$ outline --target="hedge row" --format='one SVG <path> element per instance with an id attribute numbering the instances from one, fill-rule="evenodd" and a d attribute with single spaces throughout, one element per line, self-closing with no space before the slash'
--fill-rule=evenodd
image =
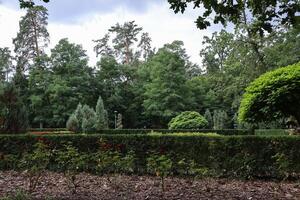
<path id="1" fill-rule="evenodd" d="M 107 130 L 102 130 L 97 132 L 97 133 L 102 134 L 147 134 L 153 132 L 157 132 L 165 134 L 166 133 L 200 133 L 198 132 L 205 133 L 216 133 L 222 135 L 252 135 L 254 134 L 252 130 L 244 129 L 225 129 L 221 130 L 205 129 L 179 129 L 175 130 L 165 129 L 105 129 Z"/>
<path id="2" fill-rule="evenodd" d="M 124 135 L 115 134 L 81 135 L 49 135 L 45 136 L 21 135 L 6 135 L 0 136 L 0 155 L 1 161 L 0 166 L 4 169 L 15 168 L 14 164 L 4 158 L 12 157 L 18 158 L 25 152 L 29 152 L 33 150 L 33 146 L 37 141 L 42 141 L 48 145 L 53 149 L 60 149 L 65 143 L 70 142 L 83 153 L 87 154 L 91 154 L 99 150 L 99 141 L 104 141 L 105 147 L 111 150 L 116 150 L 125 153 L 132 150 L 136 155 L 135 168 L 135 173 L 142 174 L 146 172 L 146 160 L 150 153 L 156 152 L 156 153 L 168 155 L 174 162 L 182 159 L 194 161 L 198 165 L 210 169 L 216 176 L 224 176 L 248 178 L 280 178 L 284 175 L 300 174 L 300 137 L 293 136 L 227 136 L 192 134 L 183 133 L 185 134 L 156 134 L 138 135 L 132 134 Z M 53 162 L 50 170 L 56 170 L 57 166 Z M 88 167 L 92 173 L 93 166 Z"/>
<path id="3" fill-rule="evenodd" d="M 95 132 L 89 134 L 147 134 L 152 132 L 167 133 L 177 133 L 194 132 L 209 133 L 213 132 L 222 135 L 254 135 L 254 131 L 249 129 L 224 129 L 220 130 L 206 129 L 180 129 L 176 130 L 164 129 L 104 129 L 106 130 L 102 130 Z M 63 132 L 68 130 L 65 128 L 32 128 L 27 131 L 32 132 Z M 0 134 L 4 134 L 6 133 L 0 132 Z"/>

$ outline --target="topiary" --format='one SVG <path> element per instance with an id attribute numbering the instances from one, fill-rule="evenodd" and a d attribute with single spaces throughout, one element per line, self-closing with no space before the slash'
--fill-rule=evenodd
<path id="1" fill-rule="evenodd" d="M 283 117 L 288 117 L 293 116 L 296 120 L 299 127 L 300 119 L 300 62 L 293 65 L 277 69 L 273 71 L 265 73 L 251 83 L 247 88 L 240 105 L 238 118 L 239 122 L 246 122 L 253 123 L 264 122 L 268 122 L 279 119 Z"/>
<path id="2" fill-rule="evenodd" d="M 168 125 L 169 127 L 169 129 L 200 129 L 205 127 L 208 125 L 208 121 L 201 115 L 197 112 L 193 111 L 186 111 L 184 112 L 183 112 L 171 120 Z"/>

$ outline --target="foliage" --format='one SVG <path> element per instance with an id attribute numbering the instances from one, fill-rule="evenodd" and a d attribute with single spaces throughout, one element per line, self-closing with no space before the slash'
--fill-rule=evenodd
<path id="1" fill-rule="evenodd" d="M 143 104 L 145 111 L 145 116 L 153 118 L 153 126 L 161 126 L 167 122 L 173 117 L 177 115 L 179 111 L 184 111 L 188 101 L 189 97 L 189 91 L 186 85 L 187 75 L 186 77 L 185 62 L 178 52 L 172 52 L 175 50 L 168 47 L 164 47 L 157 52 L 149 61 L 146 66 L 149 74 L 149 83 L 144 84 L 145 90 L 144 94 L 145 98 Z M 172 71 L 172 73 L 168 72 Z"/>
<path id="2" fill-rule="evenodd" d="M 47 146 L 41 142 L 39 142 L 34 145 L 35 146 L 35 150 L 31 153 L 25 153 L 22 158 L 20 162 L 20 168 L 23 169 L 28 177 L 29 187 L 29 192 L 33 192 L 36 188 L 40 182 L 40 179 L 47 168 L 50 161 L 51 154 Z"/>
<path id="3" fill-rule="evenodd" d="M 13 39 L 13 43 L 15 47 L 14 51 L 15 51 L 16 55 L 17 65 L 16 73 L 24 74 L 25 71 L 28 70 L 35 61 L 35 60 L 40 58 L 40 56 L 44 54 L 44 48 L 48 46 L 49 40 L 49 34 L 47 30 L 48 21 L 48 12 L 46 8 L 42 6 L 33 6 L 28 8 L 25 16 L 22 17 L 19 25 L 20 29 L 18 33 L 16 38 Z"/>
<path id="4" fill-rule="evenodd" d="M 66 124 L 66 126 L 67 130 L 77 133 L 81 128 L 79 121 L 76 116 L 75 114 L 72 114 L 69 118 Z"/>
<path id="5" fill-rule="evenodd" d="M 134 152 L 134 173 L 142 174 L 147 171 L 147 159 L 150 152 L 161 155 L 168 155 L 174 164 L 171 173 L 176 173 L 176 163 L 182 159 L 194 161 L 200 175 L 246 178 L 282 178 L 282 174 L 278 170 L 278 164 L 273 156 L 279 153 L 284 154 L 286 159 L 289 163 L 289 168 L 288 175 L 291 176 L 300 172 L 300 166 L 298 161 L 300 158 L 299 148 L 300 142 L 300 138 L 296 136 L 228 136 L 196 134 L 119 134 L 83 135 L 75 134 L 69 134 L 65 135 L 46 135 L 42 138 L 49 143 L 60 152 L 56 157 L 55 162 L 51 162 L 51 169 L 61 171 L 73 171 L 77 174 L 79 171 L 94 172 L 96 165 L 94 162 L 87 162 L 85 158 L 92 158 L 94 154 L 99 151 L 99 140 L 106 141 L 102 148 L 112 152 L 125 152 Z M 4 155 L 9 154 L 19 155 L 25 151 L 29 152 L 37 141 L 37 136 L 15 135 L 4 135 L 0 137 L 0 150 Z M 68 150 L 63 144 L 66 142 L 72 142 L 72 151 Z"/>
<path id="6" fill-rule="evenodd" d="M 57 151 L 56 154 L 55 160 L 58 164 L 59 168 L 65 175 L 66 176 L 69 189 L 71 189 L 73 193 L 76 193 L 77 186 L 78 186 L 76 182 L 76 175 L 83 169 L 85 165 L 85 161 L 86 157 L 83 155 L 79 153 L 78 149 L 74 147 L 71 143 L 67 143 L 69 144 L 65 144 L 63 149 Z"/>
<path id="7" fill-rule="evenodd" d="M 32 200 L 32 197 L 28 194 L 26 193 L 28 192 L 18 189 L 17 189 L 15 193 L 15 194 L 10 195 L 5 197 L 0 198 L 0 200 Z"/>
<path id="8" fill-rule="evenodd" d="M 296 26 L 298 22 L 296 13 L 299 11 L 299 3 L 297 0 L 285 1 L 280 0 L 272 1 L 253 1 L 249 0 L 245 1 L 232 1 L 228 0 L 222 1 L 218 1 L 190 0 L 186 1 L 168 0 L 168 1 L 175 13 L 184 12 L 189 4 L 192 4 L 193 7 L 198 9 L 203 7 L 204 11 L 203 14 L 197 18 L 196 22 L 198 28 L 205 29 L 211 25 L 210 19 L 216 24 L 220 23 L 225 25 L 229 22 L 238 25 L 242 23 L 245 19 L 245 13 L 247 10 L 247 15 L 251 16 L 253 22 L 255 22 L 252 28 L 252 32 L 258 31 L 262 32 L 263 30 L 270 32 L 273 30 L 272 28 L 279 24 L 292 24 Z"/>
<path id="9" fill-rule="evenodd" d="M 96 106 L 96 130 L 106 129 L 108 128 L 107 117 L 107 112 L 104 108 L 103 100 L 102 100 L 101 96 L 99 96 Z"/>
<path id="10" fill-rule="evenodd" d="M 86 105 L 85 104 L 82 108 L 83 117 L 82 120 L 82 131 L 85 133 L 90 133 L 95 131 L 96 129 L 96 121 L 97 123 L 96 115 L 95 111 L 93 109 Z"/>
<path id="11" fill-rule="evenodd" d="M 208 108 L 205 112 L 204 117 L 207 121 L 208 123 L 207 128 L 211 129 L 212 127 L 213 129 L 213 117 L 209 109 Z"/>
<path id="12" fill-rule="evenodd" d="M 101 150 L 103 151 L 98 151 L 95 156 L 96 162 L 96 172 L 101 175 L 105 174 L 120 173 L 132 173 L 134 169 L 134 166 L 135 156 L 133 152 L 129 152 L 124 156 L 122 156 L 118 151 L 104 150 L 106 151 Z"/>
<path id="13" fill-rule="evenodd" d="M 298 63 L 269 72 L 261 76 L 250 84 L 247 88 L 240 106 L 239 113 L 239 120 L 252 123 L 266 121 L 275 120 L 282 117 L 282 116 L 286 117 L 293 116 L 296 118 L 298 125 L 300 122 L 300 115 L 299 111 L 300 93 L 300 63 Z"/>
<path id="14" fill-rule="evenodd" d="M 165 187 L 164 180 L 167 176 L 171 174 L 172 162 L 170 158 L 169 158 L 165 155 L 150 155 L 147 159 L 147 168 L 149 172 L 161 178 L 161 184 L 163 193 L 165 191 Z"/>
<path id="15" fill-rule="evenodd" d="M 169 129 L 200 129 L 206 127 L 208 124 L 208 122 L 203 116 L 196 112 L 192 111 L 187 111 L 183 112 L 174 118 L 169 122 Z"/>
<path id="16" fill-rule="evenodd" d="M 224 129 L 228 128 L 230 121 L 226 112 L 221 110 L 215 110 L 213 114 L 213 129 Z"/>
<path id="17" fill-rule="evenodd" d="M 13 134 L 21 133 L 25 133 L 28 127 L 28 118 L 27 111 L 24 104 L 21 99 L 18 89 L 16 89 L 15 85 L 14 85 L 10 83 L 5 83 L 0 85 L 0 102 L 1 108 L 0 112 L 1 118 L 1 131 L 7 133 L 15 133 Z"/>

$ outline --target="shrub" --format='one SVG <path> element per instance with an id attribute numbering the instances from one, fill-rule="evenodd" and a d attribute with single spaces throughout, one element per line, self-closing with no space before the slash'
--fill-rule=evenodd
<path id="1" fill-rule="evenodd" d="M 242 122 L 256 123 L 261 122 L 267 122 L 279 119 L 283 117 L 288 117 L 293 116 L 296 120 L 299 127 L 300 121 L 300 61 L 299 63 L 285 67 L 277 69 L 273 71 L 265 73 L 251 83 L 247 88 L 240 105 L 238 119 Z"/>
<path id="2" fill-rule="evenodd" d="M 148 172 L 149 172 L 156 175 L 156 176 L 160 177 L 161 181 L 161 185 L 163 193 L 165 191 L 165 187 L 164 180 L 167 176 L 171 174 L 172 164 L 172 162 L 170 158 L 165 155 L 157 155 L 153 154 L 155 155 L 150 155 L 147 159 L 147 166 Z"/>
<path id="3" fill-rule="evenodd" d="M 250 178 L 282 178 L 282 172 L 278 172 L 278 165 L 282 171 L 286 169 L 279 165 L 278 160 L 275 155 L 285 155 L 284 162 L 288 162 L 289 171 L 286 172 L 291 175 L 300 173 L 300 137 L 296 136 L 230 136 L 195 134 L 169 134 L 95 134 L 83 135 L 79 134 L 57 135 L 46 135 L 42 137 L 27 135 L 4 135 L 0 136 L 0 151 L 4 155 L 15 155 L 17 159 L 24 152 L 30 152 L 34 150 L 32 146 L 37 142 L 39 138 L 45 140 L 51 149 L 56 149 L 61 152 L 61 156 L 66 156 L 65 161 L 70 162 L 76 158 L 82 160 L 83 166 L 79 165 L 79 169 L 74 169 L 77 165 L 70 164 L 71 169 L 79 171 L 94 172 L 96 166 L 95 162 L 87 162 L 85 158 L 81 156 L 82 154 L 89 158 L 99 151 L 99 140 L 107 141 L 101 147 L 101 149 L 114 152 L 116 151 L 122 154 L 121 159 L 127 152 L 134 151 L 134 173 L 143 174 L 147 171 L 147 164 L 148 152 L 166 155 L 173 161 L 173 167 L 180 160 L 185 159 L 186 162 L 193 161 L 196 167 L 199 168 L 202 175 L 213 172 L 212 176 L 215 175 L 227 177 Z M 65 142 L 72 142 L 73 146 L 77 152 L 76 156 L 67 156 L 67 151 L 65 147 Z M 63 171 L 67 169 L 64 165 L 52 161 L 49 166 L 49 169 Z M 172 169 L 171 173 L 177 173 L 176 167 Z"/>
<path id="4" fill-rule="evenodd" d="M 76 177 L 77 173 L 81 171 L 83 168 L 85 164 L 85 159 L 86 159 L 85 155 L 80 154 L 77 148 L 76 148 L 70 143 L 66 144 L 65 144 L 63 149 L 57 151 L 55 160 L 58 164 L 59 168 L 64 174 L 67 179 L 67 183 L 69 188 L 74 193 L 76 193 L 76 190 L 78 186 L 76 182 Z"/>
<path id="5" fill-rule="evenodd" d="M 0 126 L 1 132 L 6 133 L 14 133 L 12 134 L 21 133 L 25 133 L 27 129 L 29 124 L 28 121 L 28 114 L 25 106 L 23 103 L 18 90 L 15 85 L 6 83 L 4 84 L 0 84 L 0 116 L 1 122 Z"/>
<path id="6" fill-rule="evenodd" d="M 203 116 L 196 112 L 192 111 L 187 111 L 180 114 L 174 118 L 169 122 L 169 129 L 200 129 L 206 127 L 208 124 L 208 122 Z"/>
<path id="7" fill-rule="evenodd" d="M 45 171 L 49 163 L 51 154 L 46 145 L 41 142 L 39 142 L 34 145 L 35 149 L 32 153 L 25 153 L 22 158 L 20 162 L 20 168 L 24 170 L 25 171 L 28 178 L 29 186 L 29 192 L 33 192 L 39 183 L 40 179 L 42 175 Z"/>
<path id="8" fill-rule="evenodd" d="M 81 129 L 81 125 L 75 114 L 72 114 L 69 118 L 66 124 L 67 131 L 68 130 L 76 133 L 79 132 Z"/>

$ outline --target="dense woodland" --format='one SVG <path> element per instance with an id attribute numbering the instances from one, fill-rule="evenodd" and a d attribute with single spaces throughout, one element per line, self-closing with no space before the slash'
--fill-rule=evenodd
<path id="1" fill-rule="evenodd" d="M 88 62 L 89 58 L 82 46 L 71 42 L 66 37 L 60 40 L 48 55 L 45 51 L 50 39 L 47 29 L 48 19 L 48 13 L 46 7 L 34 5 L 28 8 L 26 15 L 21 18 L 19 25 L 19 32 L 13 40 L 14 52 L 5 47 L 0 48 L 1 92 L 0 96 L 2 123 L 2 129 L 19 131 L 26 127 L 66 127 L 66 122 L 79 104 L 95 108 L 100 96 L 103 101 L 103 105 L 107 114 L 109 127 L 114 128 L 116 112 L 119 116 L 123 128 L 165 128 L 172 118 L 184 111 L 196 111 L 203 115 L 208 121 L 207 128 L 219 129 L 256 127 L 265 128 L 285 127 L 287 119 L 278 117 L 273 123 L 247 124 L 238 123 L 237 115 L 241 99 L 245 89 L 255 78 L 268 71 L 295 63 L 300 62 L 300 31 L 297 26 L 277 25 L 270 33 L 266 31 L 252 31 L 254 22 L 245 20 L 236 25 L 234 32 L 227 32 L 225 29 L 203 38 L 202 49 L 199 53 L 202 61 L 201 66 L 190 61 L 182 41 L 174 41 L 169 44 L 162 44 L 162 48 L 156 49 L 151 46 L 151 35 L 143 30 L 135 21 L 130 21 L 123 24 L 113 24 L 104 36 L 100 35 L 94 41 L 95 56 L 99 59 L 96 66 L 89 66 Z"/>

